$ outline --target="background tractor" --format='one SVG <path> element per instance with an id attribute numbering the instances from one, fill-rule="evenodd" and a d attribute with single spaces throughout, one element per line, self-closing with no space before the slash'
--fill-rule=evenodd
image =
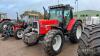
<path id="1" fill-rule="evenodd" d="M 10 21 L 12 20 L 7 18 L 7 13 L 4 13 L 0 12 L 0 32 L 2 32 L 2 28 L 4 24 Z"/>
<path id="2" fill-rule="evenodd" d="M 21 38 L 23 30 L 27 27 L 26 22 L 22 20 L 18 20 L 16 21 L 12 21 L 8 22 L 3 25 L 3 31 L 2 36 L 5 41 L 7 39 L 11 36 L 13 36 L 17 39 L 21 39 L 22 37 Z"/>
<path id="3" fill-rule="evenodd" d="M 3 30 L 5 31 L 3 32 L 3 36 L 6 36 L 4 37 L 4 40 L 7 39 L 9 36 L 14 36 L 16 39 L 21 39 L 22 37 L 24 29 L 26 29 L 26 28 L 31 21 L 38 20 L 40 18 L 40 13 L 39 13 L 38 12 L 36 13 L 36 12 L 33 12 L 34 11 L 30 12 L 30 11 L 27 11 L 25 12 L 21 15 L 21 19 L 19 19 L 19 17 L 18 17 L 18 13 L 17 13 L 17 21 L 9 22 L 9 23 L 7 23 L 4 25 Z M 32 12 L 33 12 L 33 13 Z"/>
<path id="4" fill-rule="evenodd" d="M 48 55 L 53 56 L 54 56 L 60 53 L 62 49 L 64 43 L 65 37 L 66 36 L 68 36 L 69 40 L 73 43 L 77 43 L 78 42 L 80 37 L 81 37 L 82 29 L 82 21 L 80 20 L 76 20 L 78 19 L 73 18 L 73 11 L 72 13 L 73 8 L 69 5 L 65 5 L 61 4 L 60 5 L 50 6 L 49 9 L 49 13 L 44 13 L 49 15 L 46 17 L 44 17 L 48 19 L 42 19 L 34 21 L 30 24 L 32 25 L 27 28 L 27 30 L 26 28 L 24 32 L 23 39 L 24 43 L 30 46 L 30 45 L 34 45 L 38 43 L 39 40 L 43 41 L 44 47 L 45 50 Z"/>

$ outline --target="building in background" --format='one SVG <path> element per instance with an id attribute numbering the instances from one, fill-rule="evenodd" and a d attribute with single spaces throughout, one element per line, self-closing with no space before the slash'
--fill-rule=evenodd
<path id="1" fill-rule="evenodd" d="M 20 15 L 22 19 L 24 17 L 25 17 L 38 19 L 43 19 L 43 15 L 39 12 L 35 11 L 25 11 L 24 13 Z"/>

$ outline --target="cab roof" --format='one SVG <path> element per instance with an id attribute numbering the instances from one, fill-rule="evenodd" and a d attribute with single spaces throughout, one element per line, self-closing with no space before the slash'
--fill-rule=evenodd
<path id="1" fill-rule="evenodd" d="M 65 4 L 67 5 L 62 4 L 58 4 L 60 5 L 49 6 L 49 9 L 55 9 L 59 8 L 66 9 L 75 9 L 71 6 L 69 5 L 71 4 Z"/>

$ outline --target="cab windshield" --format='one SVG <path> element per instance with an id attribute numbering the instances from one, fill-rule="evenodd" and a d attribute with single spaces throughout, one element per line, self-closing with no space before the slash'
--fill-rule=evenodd
<path id="1" fill-rule="evenodd" d="M 24 16 L 22 19 L 26 22 L 33 22 L 34 20 L 38 20 L 39 19 L 38 16 Z"/>
<path id="2" fill-rule="evenodd" d="M 49 11 L 50 15 L 50 19 L 56 19 L 60 21 L 61 23 L 64 17 L 67 21 L 70 19 L 70 10 L 64 10 L 60 8 L 58 9 L 50 9 L 50 13 Z"/>
<path id="3" fill-rule="evenodd" d="M 0 19 L 6 19 L 8 17 L 4 14 L 0 14 Z"/>
<path id="4" fill-rule="evenodd" d="M 62 12 L 64 10 L 60 9 L 50 9 L 49 14 L 50 12 L 50 19 L 56 19 L 62 22 L 63 15 Z"/>

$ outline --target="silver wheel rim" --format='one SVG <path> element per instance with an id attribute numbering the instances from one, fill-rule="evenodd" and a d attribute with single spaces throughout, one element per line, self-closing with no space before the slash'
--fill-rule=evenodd
<path id="1" fill-rule="evenodd" d="M 23 36 L 23 31 L 21 30 L 22 31 L 18 31 L 17 34 L 18 38 L 22 38 Z"/>
<path id="2" fill-rule="evenodd" d="M 76 33 L 77 39 L 80 39 L 82 32 L 82 28 L 83 27 L 79 26 L 78 25 Z"/>
<path id="3" fill-rule="evenodd" d="M 6 23 L 4 26 L 3 24 L 3 28 L 7 27 Z"/>
<path id="4" fill-rule="evenodd" d="M 55 44 L 53 44 L 53 49 L 56 51 L 58 51 L 61 46 L 62 40 L 61 41 L 61 36 L 59 35 L 55 35 L 57 36 L 53 39 L 55 40 Z"/>

